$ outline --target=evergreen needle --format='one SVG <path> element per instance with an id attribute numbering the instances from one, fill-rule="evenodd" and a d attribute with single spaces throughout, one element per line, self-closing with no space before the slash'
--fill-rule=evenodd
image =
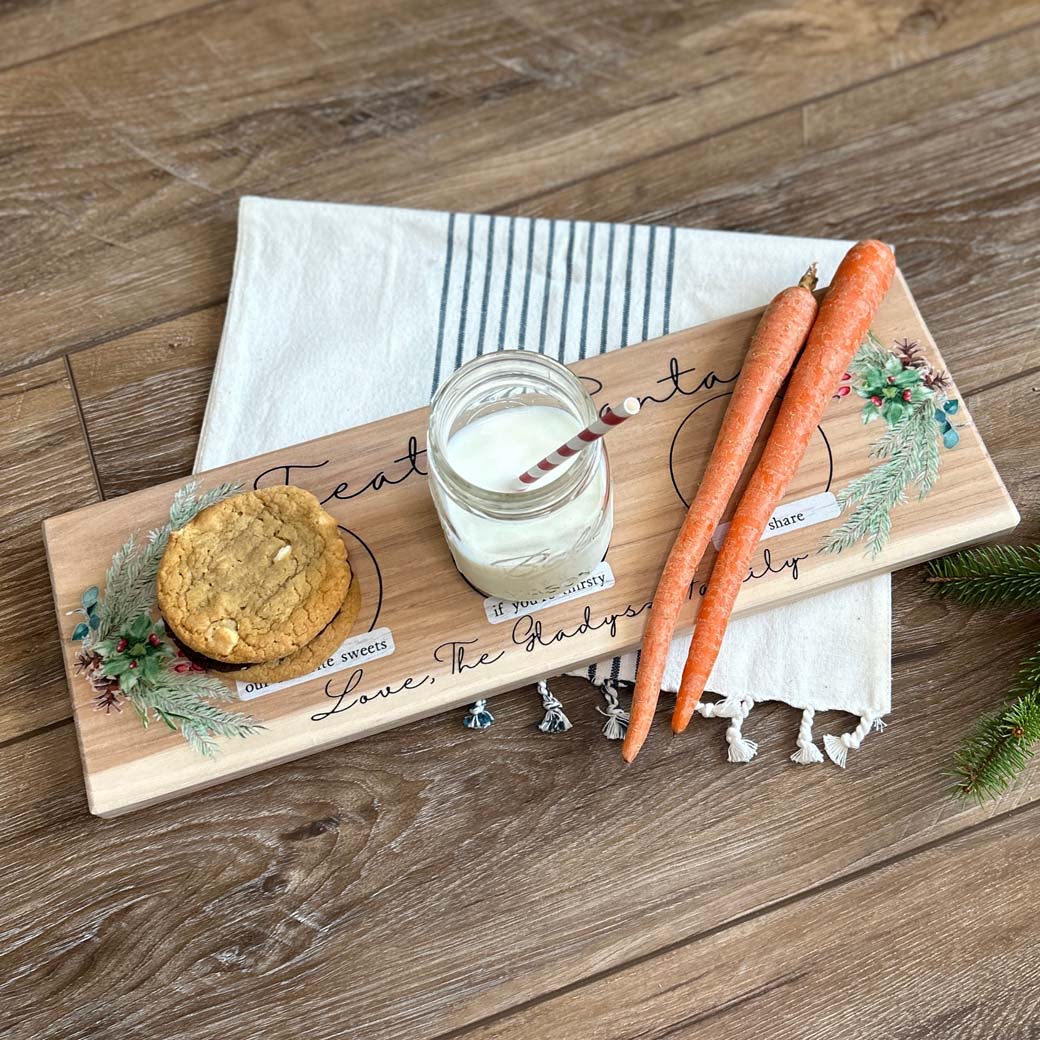
<path id="1" fill-rule="evenodd" d="M 930 562 L 927 581 L 936 595 L 972 606 L 1020 606 L 1040 608 L 1040 547 L 984 546 Z"/>
<path id="2" fill-rule="evenodd" d="M 964 743 L 955 757 L 953 791 L 960 797 L 980 802 L 1002 794 L 1034 755 L 1034 747 L 1040 740 L 1040 645 L 1022 663 L 1007 702 L 1002 709 L 981 719 L 974 732 Z"/>

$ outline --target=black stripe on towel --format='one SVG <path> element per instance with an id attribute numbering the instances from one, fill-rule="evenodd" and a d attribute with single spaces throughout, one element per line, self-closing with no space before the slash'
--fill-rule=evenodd
<path id="1" fill-rule="evenodd" d="M 508 225 L 507 256 L 499 330 L 498 350 L 504 349 L 509 309 L 512 269 L 513 265 L 513 254 L 515 235 L 516 217 L 509 217 Z"/>
<path id="2" fill-rule="evenodd" d="M 662 334 L 667 335 L 670 330 L 670 318 L 676 238 L 676 228 L 670 227 L 669 233 L 664 302 L 663 330 Z"/>
<path id="3" fill-rule="evenodd" d="M 535 237 L 537 218 L 531 218 L 528 224 L 528 243 L 521 316 L 520 323 L 518 348 L 526 349 L 526 339 L 528 310 L 532 277 Z"/>
<path id="4" fill-rule="evenodd" d="M 643 341 L 649 339 L 649 324 L 651 304 L 652 279 L 653 275 L 656 226 L 650 225 L 649 235 L 644 293 L 644 311 L 641 337 Z"/>
<path id="5" fill-rule="evenodd" d="M 572 219 L 569 223 L 565 268 L 564 293 L 562 307 L 559 350 L 558 357 L 561 362 L 565 362 L 565 356 L 573 266 L 573 257 L 575 241 L 576 225 Z"/>
<path id="6" fill-rule="evenodd" d="M 611 223 L 608 234 L 608 246 L 606 264 L 606 275 L 604 283 L 604 296 L 601 326 L 601 341 L 599 354 L 605 353 L 608 348 L 608 337 L 614 249 L 616 227 Z"/>
<path id="7" fill-rule="evenodd" d="M 495 216 L 489 217 L 486 250 L 486 260 L 484 280 L 481 304 L 481 310 L 477 349 L 478 356 L 484 354 L 484 342 L 487 323 L 490 288 L 493 268 L 494 250 Z"/>
<path id="8" fill-rule="evenodd" d="M 460 309 L 460 317 L 455 366 L 455 370 L 461 366 L 463 358 L 467 315 L 472 267 L 475 216 L 471 214 L 468 218 L 469 223 L 468 228 L 462 299 Z"/>
<path id="9" fill-rule="evenodd" d="M 542 307 L 539 344 L 538 351 L 544 355 L 545 349 L 549 304 L 552 281 L 552 272 L 556 225 L 556 221 L 552 219 L 549 223 L 549 232 Z"/>
<path id="10" fill-rule="evenodd" d="M 585 282 L 583 298 L 579 351 L 579 359 L 585 359 L 587 351 L 588 317 L 592 282 L 592 278 L 596 224 L 590 223 L 588 227 L 588 240 L 586 254 Z"/>
<path id="11" fill-rule="evenodd" d="M 621 336 L 619 345 L 623 347 L 628 345 L 629 341 L 628 329 L 631 306 L 631 293 L 636 229 L 634 225 L 629 225 L 629 235 L 626 264 L 624 299 L 622 318 Z"/>
<path id="12" fill-rule="evenodd" d="M 449 213 L 446 248 L 439 317 L 438 332 L 431 395 L 435 393 L 439 385 L 446 319 L 448 295 L 452 265 L 454 239 L 455 213 Z"/>

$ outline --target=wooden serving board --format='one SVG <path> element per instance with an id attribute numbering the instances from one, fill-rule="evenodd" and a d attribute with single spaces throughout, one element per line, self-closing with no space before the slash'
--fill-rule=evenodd
<path id="1" fill-rule="evenodd" d="M 253 698 L 242 706 L 267 728 L 243 740 L 225 741 L 219 757 L 204 760 L 162 725 L 143 730 L 133 711 L 107 714 L 93 710 L 91 688 L 73 669 L 77 645 L 69 639 L 78 617 L 69 615 L 86 587 L 101 583 L 112 556 L 131 531 L 159 527 L 181 480 L 49 519 L 43 526 L 91 812 L 115 815 L 469 702 L 629 650 L 639 643 L 655 581 L 685 510 L 682 498 L 699 480 L 759 312 L 755 310 L 573 365 L 600 405 L 633 393 L 644 400 L 643 413 L 608 441 L 615 483 L 616 523 L 608 558 L 615 584 L 517 617 L 512 606 L 486 609 L 484 599 L 458 575 L 441 534 L 425 479 L 425 408 L 202 474 L 203 489 L 228 480 L 250 487 L 292 482 L 313 491 L 340 522 L 364 596 L 354 644 L 356 658 L 337 659 L 325 672 L 283 689 L 242 691 Z M 860 422 L 861 399 L 854 394 L 833 400 L 785 501 L 805 526 L 782 527 L 761 543 L 736 608 L 742 615 L 922 560 L 1012 528 L 1019 519 L 963 404 L 954 419 L 961 443 L 943 454 L 940 479 L 927 498 L 896 507 L 890 544 L 874 559 L 859 544 L 836 555 L 817 552 L 825 533 L 838 524 L 831 495 L 875 464 L 868 452 L 884 426 Z M 887 347 L 897 340 L 916 340 L 934 365 L 945 367 L 900 275 L 879 313 L 873 331 Z M 710 550 L 682 621 L 690 626 L 715 552 Z"/>

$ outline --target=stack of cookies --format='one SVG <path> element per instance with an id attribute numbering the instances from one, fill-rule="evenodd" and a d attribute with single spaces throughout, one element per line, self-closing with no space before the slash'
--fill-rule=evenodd
<path id="1" fill-rule="evenodd" d="M 195 519 L 171 535 L 157 575 L 157 601 L 169 630 L 200 663 L 241 682 L 278 682 L 305 674 L 322 664 L 348 636 L 360 609 L 360 590 L 335 521 L 311 493 L 290 485 L 237 494 L 202 511 Z"/>

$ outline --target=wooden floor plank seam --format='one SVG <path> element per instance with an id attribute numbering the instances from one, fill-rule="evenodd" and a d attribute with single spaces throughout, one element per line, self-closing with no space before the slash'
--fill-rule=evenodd
<path id="1" fill-rule="evenodd" d="M 642 154 L 624 162 L 604 167 L 575 179 L 561 182 L 543 190 L 514 198 L 488 209 L 490 213 L 505 213 L 549 195 L 568 189 L 597 178 L 610 175 L 644 162 L 651 161 L 739 132 L 817 103 L 844 96 L 859 89 L 973 52 L 1040 28 L 1040 19 L 954 49 L 866 78 L 836 89 L 811 96 L 710 133 L 677 142 L 665 148 Z M 123 338 L 209 308 L 226 304 L 229 296 L 225 293 L 213 299 L 154 317 L 70 344 L 63 352 L 65 356 L 72 356 L 97 346 Z M 6 368 L 0 368 L 0 377 L 16 374 L 49 360 L 37 358 Z M 153 25 L 222 4 L 226 0 L 215 0 L 212 4 L 171 15 L 145 25 Z M 119 31 L 101 39 L 134 31 L 138 26 Z M 282 186 L 281 191 L 290 190 L 295 182 Z M 76 47 L 84 47 L 98 41 L 89 41 Z"/>
<path id="2" fill-rule="evenodd" d="M 104 492 L 82 405 L 79 396 L 72 367 L 68 355 L 63 355 L 63 361 L 77 415 L 80 430 L 84 440 L 95 486 L 100 498 L 105 499 Z"/>
<path id="3" fill-rule="evenodd" d="M 4 740 L 0 740 L 0 751 L 16 746 L 27 739 L 37 737 L 71 724 L 73 721 L 71 716 L 66 718 L 40 726 L 28 732 L 22 733 Z"/>
<path id="4" fill-rule="evenodd" d="M 925 855 L 954 841 L 958 841 L 1032 812 L 1040 812 L 1040 797 L 1003 812 L 998 812 L 910 849 L 840 875 L 768 903 L 699 932 L 695 932 L 625 961 L 590 974 L 472 1022 L 461 1028 L 437 1034 L 428 1040 L 457 1040 L 494 1025 L 548 1001 L 570 994 L 695 943 L 704 941 L 802 902 L 855 883 L 879 871 L 921 855 Z"/>
<path id="5" fill-rule="evenodd" d="M 1029 378 L 1035 376 L 1040 375 L 1040 364 L 1018 372 L 1011 373 L 1004 377 L 975 388 L 968 388 L 963 392 L 966 394 L 981 394 L 988 391 L 1006 386 L 1017 381 L 1021 378 Z"/>
<path id="6" fill-rule="evenodd" d="M 904 65 L 898 68 L 864 78 L 848 85 L 808 97 L 743 121 L 732 124 L 724 129 L 697 136 L 607 167 L 575 179 L 558 183 L 547 189 L 517 198 L 489 211 L 495 213 L 505 212 L 509 207 L 525 205 L 542 197 L 572 188 L 586 181 L 613 174 L 641 163 L 674 154 L 688 148 L 704 144 L 734 132 L 739 132 L 772 119 L 804 109 L 808 106 L 837 98 L 880 82 L 961 56 L 1035 30 L 1040 27 L 1040 19 L 993 35 L 966 45 Z"/>
<path id="7" fill-rule="evenodd" d="M 228 301 L 227 293 L 218 298 L 183 308 L 107 332 L 72 344 L 59 355 L 30 359 L 0 370 L 0 378 L 6 378 L 48 363 L 58 356 L 68 358 L 107 343 L 111 343 L 164 324 L 176 321 L 208 309 L 224 305 Z"/>
<path id="8" fill-rule="evenodd" d="M 152 20 L 112 31 L 96 37 L 18 62 L 0 67 L 0 75 L 5 73 L 22 69 L 84 49 L 101 42 L 111 40 L 144 29 L 150 29 L 170 22 L 178 18 L 194 16 L 200 13 L 226 4 L 228 0 L 210 0 L 194 7 L 168 14 Z"/>

